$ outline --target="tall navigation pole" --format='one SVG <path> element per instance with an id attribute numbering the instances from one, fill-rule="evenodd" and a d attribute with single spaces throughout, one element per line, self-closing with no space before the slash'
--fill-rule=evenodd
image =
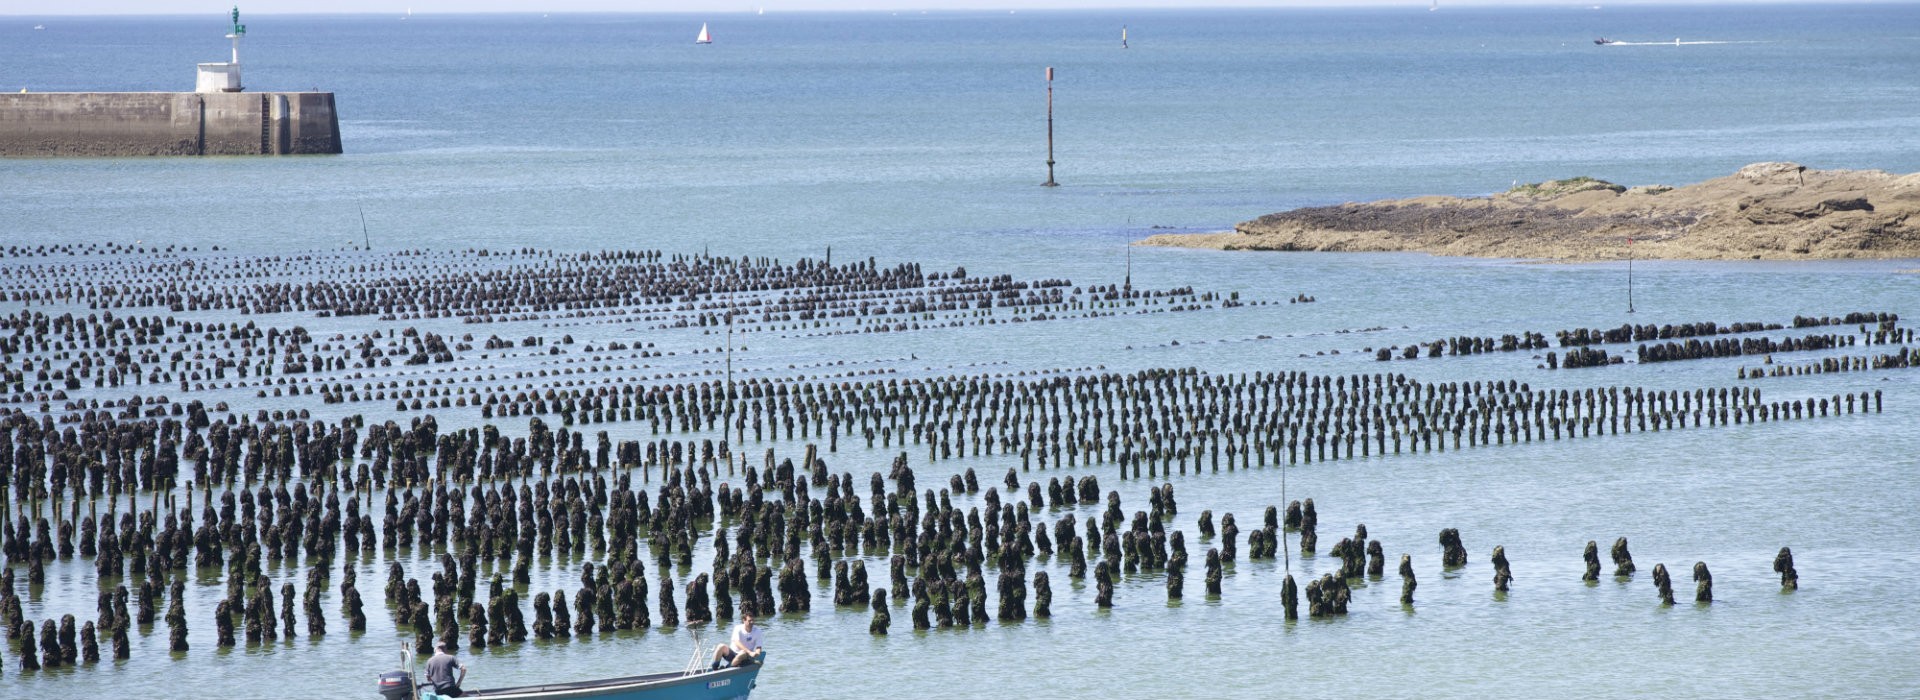
<path id="1" fill-rule="evenodd" d="M 1045 75 L 1047 83 L 1047 121 L 1048 155 L 1046 163 L 1048 168 L 1048 177 L 1042 186 L 1053 187 L 1059 186 L 1054 177 L 1054 139 L 1053 116 L 1053 89 L 1054 69 L 1050 65 L 1045 71 Z"/>

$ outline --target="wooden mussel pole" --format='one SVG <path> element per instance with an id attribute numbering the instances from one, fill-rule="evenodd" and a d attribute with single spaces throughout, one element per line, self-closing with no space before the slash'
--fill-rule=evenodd
<path id="1" fill-rule="evenodd" d="M 1653 578 L 1662 606 L 1673 606 L 1675 602 L 1670 575 L 1663 563 L 1657 563 L 1653 570 Z"/>
<path id="2" fill-rule="evenodd" d="M 1617 577 L 1630 577 L 1636 570 L 1628 545 L 1627 537 L 1619 537 L 1611 548 L 1611 557 L 1616 566 L 1614 574 Z"/>
<path id="3" fill-rule="evenodd" d="M 1512 576 L 1509 563 L 1505 555 L 1504 546 L 1496 546 L 1491 556 L 1491 562 L 1496 570 L 1493 579 L 1495 593 L 1504 593 L 1508 592 Z"/>
<path id="4" fill-rule="evenodd" d="M 1782 547 L 1773 563 L 1773 571 L 1781 575 L 1781 585 L 1784 590 L 1798 590 L 1798 575 L 1794 565 L 1794 557 L 1789 547 Z"/>
<path id="5" fill-rule="evenodd" d="M 1414 601 L 1414 593 L 1417 587 L 1416 577 L 1411 561 L 1410 555 L 1403 554 L 1398 569 L 1398 573 L 1403 578 L 1403 583 L 1400 601 L 1403 606 L 1411 606 Z"/>
<path id="6" fill-rule="evenodd" d="M 1441 531 L 1438 538 L 1439 542 L 1443 549 L 1443 566 L 1447 568 L 1456 568 L 1467 564 L 1467 553 L 1462 541 L 1458 530 L 1454 528 L 1446 528 Z"/>
<path id="7" fill-rule="evenodd" d="M 890 613 L 887 602 L 887 588 L 881 587 L 874 590 L 871 600 L 872 619 L 869 628 L 870 634 L 881 636 L 887 636 L 890 623 Z"/>

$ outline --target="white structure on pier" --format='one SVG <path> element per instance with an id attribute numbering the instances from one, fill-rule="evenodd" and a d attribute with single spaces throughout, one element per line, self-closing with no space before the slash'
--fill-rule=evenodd
<path id="1" fill-rule="evenodd" d="M 239 23 L 239 13 L 236 5 L 232 12 L 232 29 L 226 37 L 232 41 L 231 61 L 226 63 L 198 63 L 195 91 L 199 93 L 230 92 L 242 92 L 240 65 L 238 57 L 238 44 L 245 34 L 245 26 Z"/>

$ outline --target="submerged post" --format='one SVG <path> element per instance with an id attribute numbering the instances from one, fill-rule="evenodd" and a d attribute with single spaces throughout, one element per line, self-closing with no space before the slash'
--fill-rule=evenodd
<path id="1" fill-rule="evenodd" d="M 1627 240 L 1628 245 L 1627 252 L 1628 258 L 1627 281 L 1627 289 L 1628 313 L 1634 313 L 1633 296 L 1633 254 L 1632 249 L 1633 239 L 1630 235 Z"/>
<path id="2" fill-rule="evenodd" d="M 1053 99 L 1053 88 L 1052 83 L 1054 76 L 1054 67 L 1048 66 L 1045 72 L 1047 84 L 1047 121 L 1048 157 L 1046 162 L 1048 169 L 1048 177 L 1042 186 L 1051 187 L 1059 186 L 1054 178 L 1054 166 Z"/>

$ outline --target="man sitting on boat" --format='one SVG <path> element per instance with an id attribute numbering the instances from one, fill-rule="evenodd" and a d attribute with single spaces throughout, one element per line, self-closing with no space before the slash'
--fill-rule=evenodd
<path id="1" fill-rule="evenodd" d="M 439 641 L 434 644 L 435 653 L 426 664 L 425 669 L 426 679 L 438 695 L 455 698 L 463 696 L 460 686 L 467 672 L 467 668 L 447 650 L 446 642 Z M 456 668 L 459 672 L 456 678 L 453 672 Z"/>
<path id="2" fill-rule="evenodd" d="M 741 622 L 733 628 L 729 643 L 716 646 L 711 667 L 716 670 L 725 666 L 740 667 L 758 662 L 763 653 L 761 646 L 763 637 L 763 630 L 754 626 L 754 617 L 751 611 L 743 610 Z"/>

